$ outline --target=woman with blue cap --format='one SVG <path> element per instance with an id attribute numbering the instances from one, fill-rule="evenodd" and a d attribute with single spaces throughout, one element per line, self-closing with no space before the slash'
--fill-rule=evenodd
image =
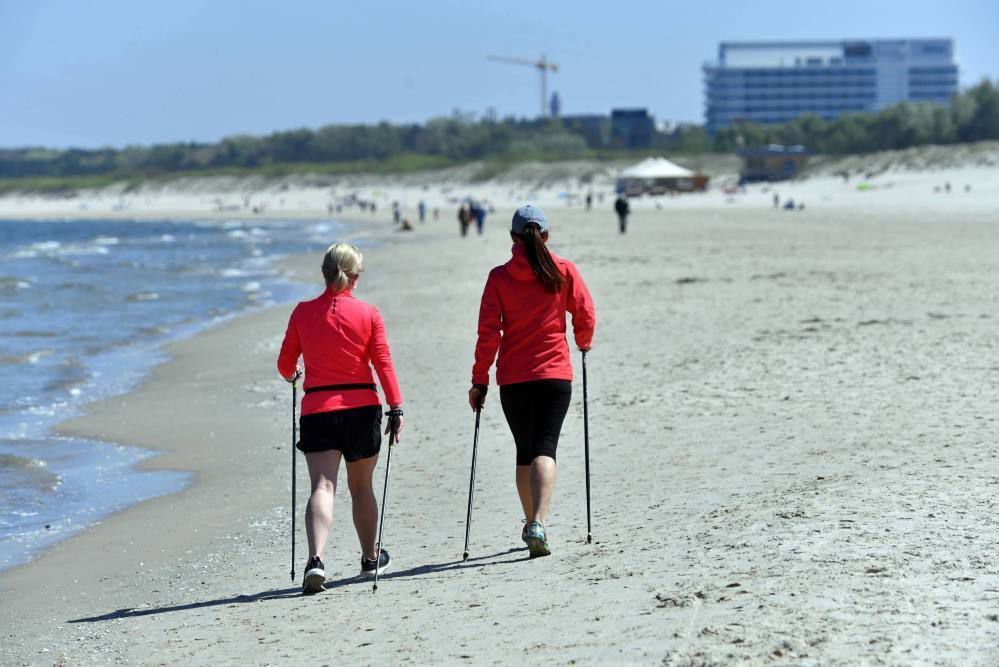
<path id="1" fill-rule="evenodd" d="M 516 484 L 525 519 L 522 537 L 533 557 L 551 555 L 545 527 L 556 477 L 556 451 L 561 428 L 570 402 L 573 375 L 567 338 L 566 312 L 571 314 L 575 345 L 582 350 L 589 350 L 596 324 L 592 299 L 575 265 L 548 251 L 549 225 L 541 209 L 528 204 L 516 210 L 511 224 L 512 259 L 490 271 L 482 297 L 469 401 L 473 411 L 483 405 L 489 382 L 489 370 L 496 358 L 496 382 L 500 388 L 500 401 L 516 445 Z"/>

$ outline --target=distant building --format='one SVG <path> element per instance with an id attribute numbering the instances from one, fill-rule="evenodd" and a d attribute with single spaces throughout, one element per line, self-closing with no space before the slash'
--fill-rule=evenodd
<path id="1" fill-rule="evenodd" d="M 772 145 L 740 151 L 739 154 L 743 161 L 740 177 L 741 182 L 770 181 L 776 181 L 792 179 L 798 175 L 807 161 L 810 152 L 801 146 Z"/>
<path id="2" fill-rule="evenodd" d="M 557 92 L 553 92 L 550 98 L 549 104 L 550 116 L 557 119 L 560 115 L 561 107 L 561 100 L 559 95 Z"/>
<path id="3" fill-rule="evenodd" d="M 709 132 L 742 121 L 764 124 L 783 123 L 806 113 L 813 113 L 830 120 L 848 112 L 873 112 L 904 101 L 946 103 L 957 90 L 958 70 L 954 57 L 954 45 L 952 39 L 898 39 L 894 40 L 863 40 L 768 42 L 724 42 L 720 44 L 718 63 L 704 65 L 706 97 L 706 125 Z"/>
<path id="4" fill-rule="evenodd" d="M 613 109 L 611 115 L 611 137 L 613 145 L 629 148 L 645 148 L 651 146 L 655 127 L 654 118 L 644 109 Z"/>

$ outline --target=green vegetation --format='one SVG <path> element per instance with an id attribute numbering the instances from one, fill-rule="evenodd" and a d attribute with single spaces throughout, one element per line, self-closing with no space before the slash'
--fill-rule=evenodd
<path id="1" fill-rule="evenodd" d="M 58 150 L 39 148 L 0 149 L 0 193 L 12 191 L 59 191 L 147 179 L 168 180 L 191 176 L 236 175 L 284 176 L 299 173 L 399 173 L 440 168 L 475 161 L 483 162 L 478 178 L 489 178 L 513 163 L 527 160 L 606 159 L 635 158 L 655 153 L 686 154 L 724 152 L 771 143 L 801 144 L 818 153 L 835 154 L 861 153 L 931 144 L 947 144 L 999 138 L 999 88 L 988 80 L 954 97 L 948 107 L 929 103 L 904 103 L 875 114 L 846 115 L 830 122 L 809 114 L 782 125 L 764 126 L 747 123 L 725 128 L 712 137 L 700 125 L 680 125 L 668 132 L 654 132 L 650 149 L 629 150 L 613 145 L 608 121 L 597 127 L 549 119 L 527 120 L 489 116 L 479 119 L 461 112 L 420 125 L 328 125 L 317 130 L 301 129 L 279 132 L 261 137 L 239 135 L 214 143 L 180 143 L 118 149 Z"/>

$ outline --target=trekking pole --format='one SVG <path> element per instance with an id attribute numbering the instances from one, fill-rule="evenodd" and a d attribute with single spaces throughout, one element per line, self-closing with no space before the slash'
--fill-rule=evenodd
<path id="1" fill-rule="evenodd" d="M 587 373 L 586 362 L 587 350 L 582 350 L 583 388 L 584 433 L 585 470 L 586 490 L 587 528 L 587 544 L 592 543 L 591 521 L 590 468 L 589 444 L 588 425 L 588 405 L 587 382 Z"/>
<path id="2" fill-rule="evenodd" d="M 385 479 L 380 514 L 378 536 L 378 542 L 376 543 L 375 566 L 375 572 L 373 586 L 373 592 L 377 591 L 378 585 L 378 579 L 384 522 L 385 511 L 391 464 L 391 454 L 397 438 L 398 417 L 402 415 L 402 411 L 397 408 L 389 410 L 386 414 L 389 418 L 389 424 L 390 428 L 388 454 L 387 453 Z"/>
<path id="3" fill-rule="evenodd" d="M 295 581 L 295 567 L 296 507 L 296 465 L 297 461 L 296 452 L 297 428 L 297 385 L 298 381 L 301 376 L 300 372 L 296 370 L 296 374 L 292 382 L 292 439 L 291 444 L 292 466 L 291 516 L 291 580 Z"/>
<path id="4" fill-rule="evenodd" d="M 469 494 L 466 522 L 466 532 L 464 546 L 463 561 L 467 560 L 469 556 L 469 548 L 470 528 L 472 513 L 472 506 L 473 502 L 478 440 L 479 432 L 481 409 L 481 398 L 479 404 L 475 411 L 475 423 L 473 441 L 473 452 L 470 477 Z"/>

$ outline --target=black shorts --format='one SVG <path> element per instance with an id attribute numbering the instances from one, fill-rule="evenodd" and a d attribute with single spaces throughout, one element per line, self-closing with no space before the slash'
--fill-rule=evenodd
<path id="1" fill-rule="evenodd" d="M 555 460 L 560 431 L 571 400 L 571 382 L 566 380 L 540 380 L 500 386 L 500 398 L 502 407 L 516 444 L 517 452 L 517 466 L 528 465 L 538 456 L 548 456 Z"/>
<path id="2" fill-rule="evenodd" d="M 322 412 L 304 415 L 299 419 L 300 437 L 297 447 L 301 452 L 312 453 L 333 450 L 339 450 L 348 463 L 377 455 L 380 450 L 382 431 L 382 405 L 372 405 L 356 408 Z"/>

